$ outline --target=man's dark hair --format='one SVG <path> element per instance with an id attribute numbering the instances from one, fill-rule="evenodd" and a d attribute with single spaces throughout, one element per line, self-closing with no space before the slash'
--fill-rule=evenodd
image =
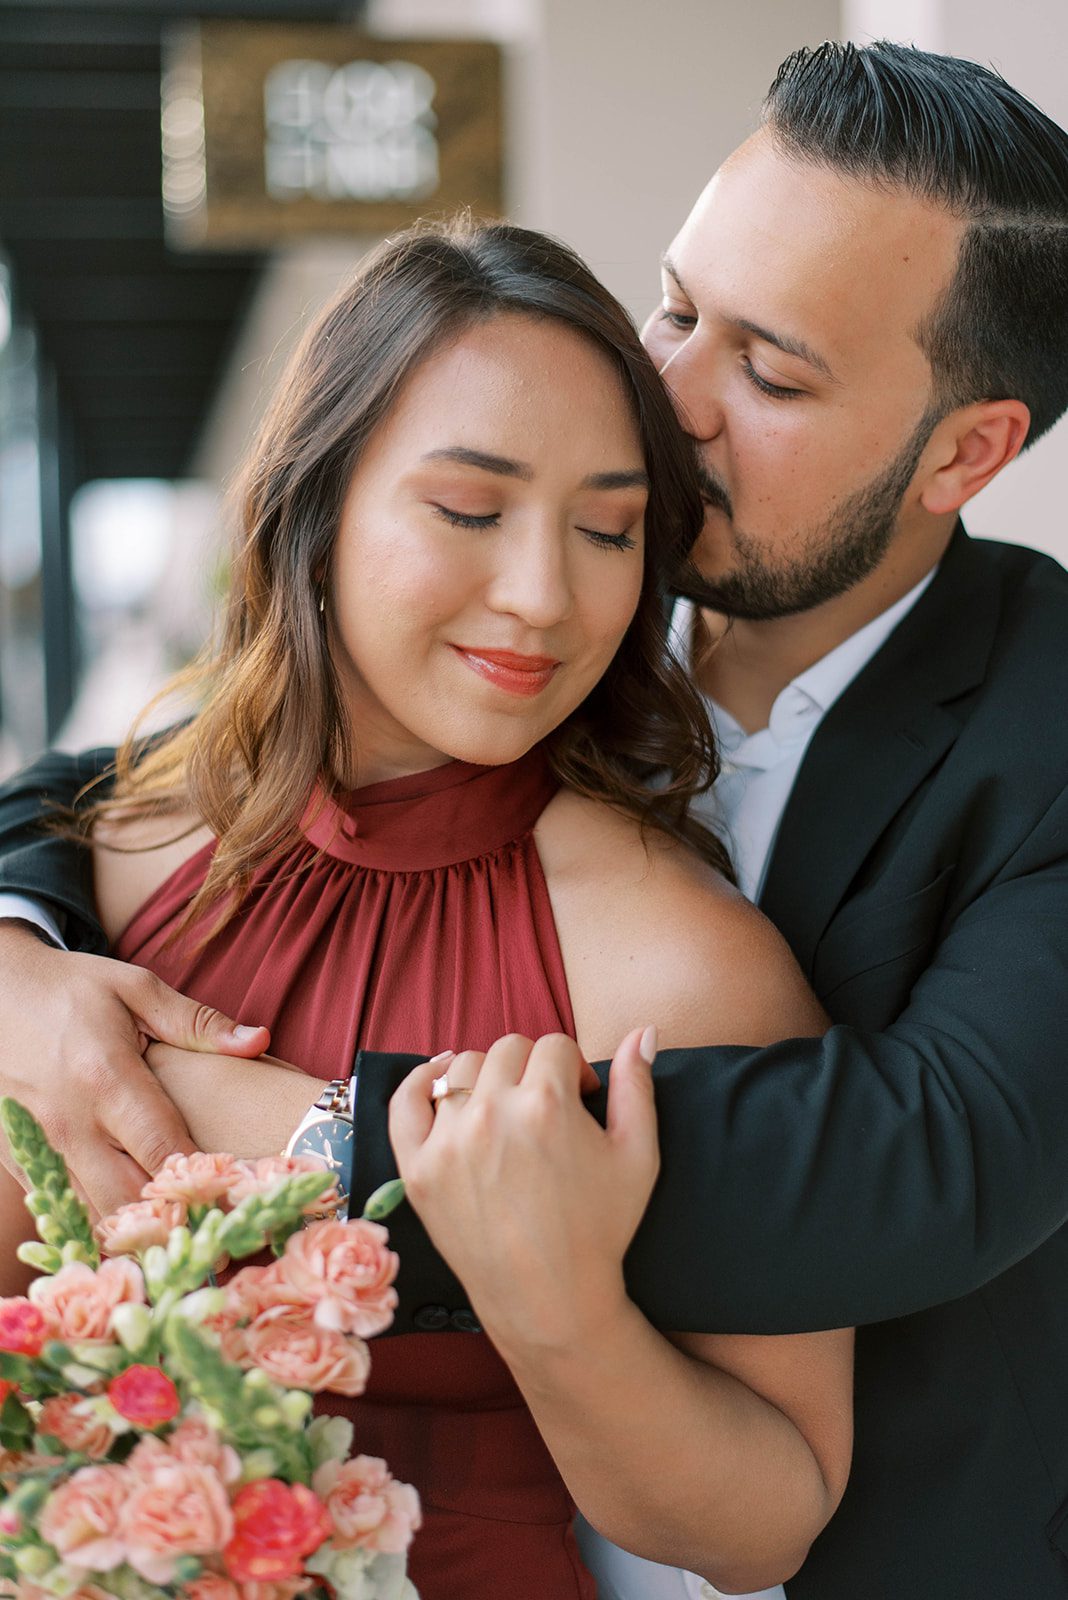
<path id="1" fill-rule="evenodd" d="M 935 374 L 935 407 L 940 414 L 979 400 L 1011 398 L 1025 402 L 1031 413 L 1030 443 L 1047 430 L 1068 407 L 1068 134 L 994 71 L 973 62 L 883 41 L 862 47 L 836 41 L 792 53 L 782 65 L 765 101 L 765 125 L 788 154 L 873 182 L 899 186 L 946 207 L 967 223 L 954 280 L 916 334 Z"/>

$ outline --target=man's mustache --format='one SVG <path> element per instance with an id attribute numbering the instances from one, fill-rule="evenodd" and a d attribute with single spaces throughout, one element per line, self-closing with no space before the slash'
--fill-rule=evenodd
<path id="1" fill-rule="evenodd" d="M 701 495 L 706 504 L 722 512 L 730 518 L 733 514 L 731 499 L 725 487 L 709 468 L 700 463 L 697 470 L 698 482 Z"/>

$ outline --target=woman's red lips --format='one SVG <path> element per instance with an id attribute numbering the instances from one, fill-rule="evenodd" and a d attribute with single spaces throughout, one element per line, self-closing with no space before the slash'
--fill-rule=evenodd
<path id="1" fill-rule="evenodd" d="M 455 645 L 454 649 L 470 668 L 489 681 L 511 693 L 530 696 L 538 694 L 547 685 L 560 663 L 556 658 L 534 655 L 525 655 L 512 651 Z"/>

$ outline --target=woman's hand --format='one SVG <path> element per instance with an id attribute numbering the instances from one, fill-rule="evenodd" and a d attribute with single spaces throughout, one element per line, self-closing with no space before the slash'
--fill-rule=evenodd
<path id="1" fill-rule="evenodd" d="M 553 1034 L 534 1042 L 517 1034 L 505 1037 L 484 1054 L 469 1052 L 418 1066 L 393 1095 L 390 1116 L 391 1138 L 409 1198 L 437 1247 L 464 1284 L 478 1315 L 506 1359 L 512 1350 L 561 1347 L 590 1334 L 612 1308 L 626 1301 L 621 1263 L 650 1197 L 660 1164 L 650 1070 L 656 1035 L 640 1028 L 626 1037 L 611 1064 L 606 1128 L 602 1128 L 582 1103 L 581 1092 L 592 1074 L 573 1040 Z M 447 1070 L 450 1085 L 473 1091 L 432 1101 L 431 1082 Z"/>

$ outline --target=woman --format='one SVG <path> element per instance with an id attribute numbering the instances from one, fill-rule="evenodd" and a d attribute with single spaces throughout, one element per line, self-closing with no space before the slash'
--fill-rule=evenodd
<path id="1" fill-rule="evenodd" d="M 759 1042 L 820 1030 L 824 1021 L 777 934 L 727 884 L 723 848 L 686 815 L 689 799 L 715 772 L 710 735 L 695 695 L 666 653 L 659 591 L 700 527 L 701 508 L 688 447 L 625 314 L 569 252 L 536 234 L 502 227 L 413 233 L 383 247 L 308 335 L 267 418 L 243 483 L 241 539 L 221 652 L 196 674 L 202 709 L 156 748 L 125 751 L 115 796 L 92 819 L 100 915 L 116 951 L 205 1002 L 271 1027 L 274 1051 L 298 1067 L 202 1058 L 189 1069 L 158 1046 L 149 1056 L 202 1147 L 263 1155 L 284 1145 L 315 1097 L 301 1074 L 344 1079 L 358 1047 L 421 1051 L 561 1030 L 591 1056 L 607 1055 L 622 1029 L 658 1023 L 662 1043 Z M 689 1567 L 737 1592 L 792 1573 L 844 1490 L 849 1451 L 850 1336 L 838 1333 L 783 1340 L 657 1334 L 622 1293 L 621 1260 L 638 1215 L 613 1222 L 611 1248 L 568 1228 L 505 1289 L 481 1283 L 473 1304 L 489 1333 L 405 1335 L 378 1343 L 369 1394 L 353 1406 L 359 1445 L 420 1489 L 427 1517 L 410 1565 L 423 1597 L 592 1597 L 570 1533 L 571 1497 L 608 1536 L 653 1559 Z M 499 1214 L 484 1217 L 487 1253 L 524 1258 L 522 1218 L 503 1170 Z M 486 1114 L 483 1091 L 443 1103 L 441 1127 Z M 575 1352 L 588 1356 L 579 1397 L 573 1389 Z M 647 959 L 633 961 L 638 912 Z M 645 1195 L 656 1175 L 650 1131 Z"/>

